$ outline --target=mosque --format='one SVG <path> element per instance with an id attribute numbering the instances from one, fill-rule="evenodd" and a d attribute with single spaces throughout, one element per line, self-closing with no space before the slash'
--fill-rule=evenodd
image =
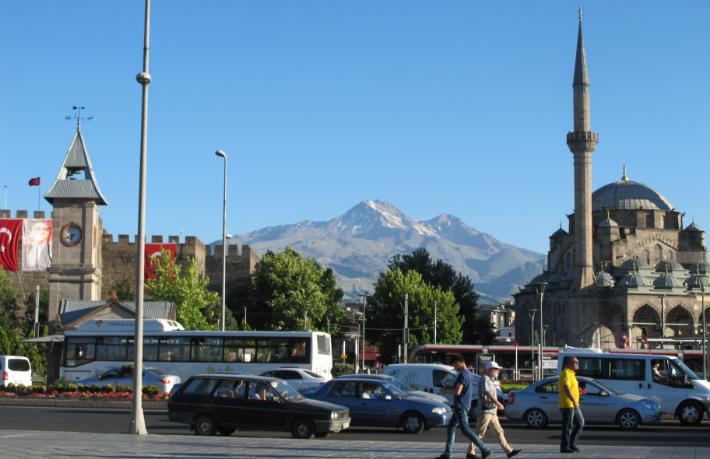
<path id="1" fill-rule="evenodd" d="M 573 131 L 567 134 L 567 144 L 573 156 L 575 212 L 568 216 L 568 231 L 560 228 L 551 235 L 546 270 L 515 293 L 516 338 L 522 345 L 539 340 L 541 302 L 545 346 L 591 346 L 604 348 L 623 348 L 696 347 L 694 337 L 701 333 L 705 291 L 710 286 L 704 232 L 694 221 L 686 226 L 683 221 L 684 213 L 677 209 L 660 193 L 650 187 L 630 179 L 625 166 L 621 179 L 591 192 L 592 155 L 598 142 L 598 134 L 592 131 L 590 121 L 590 86 L 580 13 L 573 85 Z M 710 307 L 705 313 L 710 318 Z"/>

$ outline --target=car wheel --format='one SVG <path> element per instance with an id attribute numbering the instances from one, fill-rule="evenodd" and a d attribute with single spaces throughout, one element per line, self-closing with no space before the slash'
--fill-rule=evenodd
<path id="1" fill-rule="evenodd" d="M 308 419 L 304 418 L 299 418 L 294 421 L 291 425 L 291 433 L 294 438 L 305 439 L 311 439 L 316 434 L 314 425 L 312 421 Z"/>
<path id="2" fill-rule="evenodd" d="M 194 426 L 194 430 L 197 435 L 206 436 L 216 435 L 215 434 L 217 430 L 217 425 L 216 421 L 213 416 L 207 415 L 198 415 L 193 422 Z"/>
<path id="3" fill-rule="evenodd" d="M 419 413 L 413 412 L 407 412 L 402 416 L 401 421 L 401 425 L 407 433 L 417 434 L 423 430 L 425 426 L 425 422 L 423 418 Z"/>
<path id="4" fill-rule="evenodd" d="M 233 434 L 237 429 L 236 427 L 219 427 L 218 430 L 221 435 L 225 436 L 229 436 Z"/>
<path id="5" fill-rule="evenodd" d="M 528 427 L 533 428 L 539 429 L 543 428 L 547 425 L 548 421 L 547 416 L 542 410 L 535 408 L 529 410 L 524 414 L 523 418 L 525 422 Z"/>
<path id="6" fill-rule="evenodd" d="M 692 401 L 686 401 L 680 405 L 677 411 L 677 416 L 680 422 L 685 425 L 699 425 L 702 421 L 704 413 L 704 409 L 699 403 Z"/>
<path id="7" fill-rule="evenodd" d="M 617 423 L 621 429 L 626 430 L 633 430 L 637 428 L 641 423 L 640 415 L 635 411 L 631 409 L 624 409 L 618 414 L 616 419 Z"/>

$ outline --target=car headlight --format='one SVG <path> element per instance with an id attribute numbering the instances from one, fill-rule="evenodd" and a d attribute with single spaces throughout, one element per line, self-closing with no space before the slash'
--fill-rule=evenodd
<path id="1" fill-rule="evenodd" d="M 331 420 L 337 419 L 338 415 L 339 414 L 335 411 L 332 411 L 330 416 Z"/>
<path id="2" fill-rule="evenodd" d="M 432 413 L 440 415 L 442 415 L 448 412 L 449 411 L 448 408 L 444 407 L 436 407 L 432 409 Z"/>

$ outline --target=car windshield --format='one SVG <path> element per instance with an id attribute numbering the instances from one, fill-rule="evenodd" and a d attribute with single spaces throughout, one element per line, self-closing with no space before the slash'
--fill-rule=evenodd
<path id="1" fill-rule="evenodd" d="M 401 381 L 395 378 L 391 378 L 393 379 L 389 379 L 386 381 L 395 386 L 402 391 L 406 392 L 412 390 L 408 385 Z"/>
<path id="2" fill-rule="evenodd" d="M 682 360 L 676 359 L 672 359 L 673 364 L 680 368 L 682 372 L 686 374 L 690 380 L 700 380 L 701 378 L 692 370 L 681 361 Z"/>
<path id="3" fill-rule="evenodd" d="M 322 378 L 319 374 L 306 370 L 304 370 L 302 371 L 312 377 L 320 379 L 321 378 Z"/>
<path id="4" fill-rule="evenodd" d="M 270 381 L 270 385 L 277 391 L 284 400 L 299 400 L 305 398 L 296 389 L 284 381 Z"/>
<path id="5" fill-rule="evenodd" d="M 383 386 L 391 395 L 396 396 L 406 396 L 406 392 L 401 389 L 394 384 L 389 382 L 383 382 Z"/>

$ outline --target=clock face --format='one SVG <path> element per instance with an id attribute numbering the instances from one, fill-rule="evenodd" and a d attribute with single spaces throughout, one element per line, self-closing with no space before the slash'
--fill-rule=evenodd
<path id="1" fill-rule="evenodd" d="M 83 235 L 81 228 L 77 225 L 73 223 L 70 223 L 62 228 L 60 235 L 61 241 L 65 246 L 74 246 L 78 244 L 81 240 Z"/>

